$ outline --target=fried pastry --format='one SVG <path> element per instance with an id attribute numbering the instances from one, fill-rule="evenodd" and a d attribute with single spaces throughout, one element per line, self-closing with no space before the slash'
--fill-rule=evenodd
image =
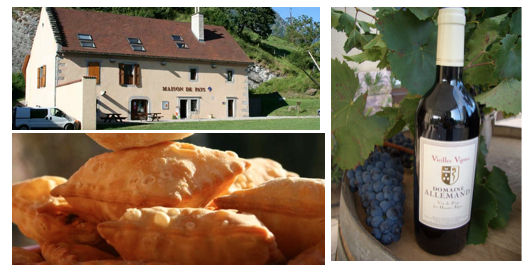
<path id="1" fill-rule="evenodd" d="M 255 158 L 247 160 L 251 163 L 251 168 L 249 168 L 242 174 L 238 176 L 225 194 L 231 193 L 237 190 L 246 189 L 252 188 L 274 178 L 283 177 L 299 177 L 297 173 L 290 172 L 284 169 L 281 164 L 273 160 L 265 158 Z"/>
<path id="2" fill-rule="evenodd" d="M 324 221 L 325 215 L 325 188 L 324 181 L 319 179 L 295 178 L 276 178 L 251 189 L 236 191 L 229 195 L 219 197 L 214 200 L 215 205 L 220 209 L 235 209 L 241 212 L 254 214 L 276 237 L 278 247 L 288 259 L 292 259 L 303 251 L 313 246 L 324 239 L 325 231 Z"/>
<path id="3" fill-rule="evenodd" d="M 51 191 L 52 195 L 65 197 L 69 204 L 83 213 L 91 215 L 101 221 L 117 220 L 129 208 L 139 208 L 156 206 L 175 207 L 205 207 L 217 196 L 228 188 L 233 182 L 237 175 L 241 174 L 250 165 L 248 161 L 241 159 L 233 152 L 225 152 L 178 142 L 165 142 L 155 145 L 142 148 L 124 150 L 102 154 L 92 158 L 75 173 L 71 176 L 67 183 L 62 184 Z"/>
<path id="4" fill-rule="evenodd" d="M 316 245 L 306 250 L 293 259 L 288 262 L 288 265 L 324 265 L 325 263 L 325 241 L 323 240 Z"/>
<path id="5" fill-rule="evenodd" d="M 24 235 L 39 242 L 60 242 L 94 244 L 101 240 L 95 225 L 86 221 L 84 217 L 82 217 L 68 204 L 64 198 L 50 196 L 50 191 L 57 186 L 67 181 L 64 178 L 51 176 L 40 177 L 13 184 L 12 191 L 12 220 Z"/>
<path id="6" fill-rule="evenodd" d="M 177 140 L 182 139 L 193 134 L 191 133 L 88 133 L 86 134 L 100 145 L 107 149 L 116 151 L 130 148 L 139 147 L 143 147 L 150 146 L 155 144 L 173 140 Z"/>
<path id="7" fill-rule="evenodd" d="M 57 265 L 70 265 L 77 264 L 83 262 L 98 260 L 116 260 L 117 258 L 110 254 L 88 245 L 78 244 L 54 243 L 46 242 L 41 245 L 42 255 L 49 263 Z"/>
<path id="8" fill-rule="evenodd" d="M 277 248 L 274 236 L 254 215 L 244 214 L 239 214 L 231 210 L 224 210 L 214 211 L 205 209 L 152 207 L 154 208 L 130 209 L 117 221 L 104 222 L 98 225 L 98 229 L 102 237 L 117 250 L 124 260 L 148 262 L 159 262 L 173 264 L 251 264 L 284 263 L 284 257 Z"/>
<path id="9" fill-rule="evenodd" d="M 37 264 L 43 262 L 44 262 L 44 260 L 38 253 L 31 251 L 18 247 L 12 247 L 12 264 L 15 265 L 28 265 Z"/>

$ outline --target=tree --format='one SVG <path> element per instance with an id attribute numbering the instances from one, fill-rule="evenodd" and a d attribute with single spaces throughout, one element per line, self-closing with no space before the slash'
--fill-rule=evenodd
<path id="1" fill-rule="evenodd" d="M 320 39 L 320 22 L 314 22 L 312 17 L 308 17 L 307 15 L 302 15 L 296 18 L 290 17 L 286 19 L 289 23 L 286 29 L 286 33 L 285 38 L 298 45 L 305 48 L 309 47 Z"/>
<path id="2" fill-rule="evenodd" d="M 269 7 L 240 7 L 236 8 L 233 8 L 233 12 L 231 13 L 231 17 L 233 21 L 236 28 L 236 32 L 239 37 L 245 28 L 247 28 L 253 31 L 263 39 L 267 39 L 270 34 L 272 33 L 271 26 L 274 22 L 275 18 L 275 12 Z"/>

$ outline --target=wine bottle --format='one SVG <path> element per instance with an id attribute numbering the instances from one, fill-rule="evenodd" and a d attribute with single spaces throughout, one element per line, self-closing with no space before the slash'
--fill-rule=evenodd
<path id="1" fill-rule="evenodd" d="M 465 16 L 463 8 L 444 8 L 439 11 L 436 70 L 436 80 L 434 85 L 420 100 L 416 113 L 415 130 L 414 189 L 414 213 L 415 235 L 418 245 L 427 252 L 438 255 L 449 255 L 461 251 L 466 244 L 467 230 L 470 219 L 477 154 L 480 119 L 478 106 L 472 96 L 465 88 L 463 82 Z"/>

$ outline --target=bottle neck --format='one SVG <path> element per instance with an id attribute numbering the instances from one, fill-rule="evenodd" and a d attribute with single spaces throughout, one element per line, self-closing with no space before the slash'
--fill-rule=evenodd
<path id="1" fill-rule="evenodd" d="M 453 81 L 453 80 L 462 82 L 463 78 L 463 67 L 447 66 L 437 65 L 436 68 L 436 74 L 437 82 L 441 82 L 445 81 L 449 82 Z"/>

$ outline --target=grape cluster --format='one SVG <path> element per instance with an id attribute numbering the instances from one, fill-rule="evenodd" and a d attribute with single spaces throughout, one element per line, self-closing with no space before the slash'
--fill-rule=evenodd
<path id="1" fill-rule="evenodd" d="M 367 215 L 366 224 L 372 228 L 371 233 L 374 237 L 384 245 L 388 245 L 399 240 L 402 232 L 405 194 L 403 192 L 403 187 L 402 183 L 404 171 L 400 158 L 392 158 L 389 153 L 376 151 L 371 154 L 363 166 L 359 166 L 354 170 L 349 170 L 346 175 L 349 179 L 349 186 L 352 192 L 358 191 L 361 198 L 362 206 L 365 210 Z"/>
<path id="2" fill-rule="evenodd" d="M 400 157 L 402 161 L 403 166 L 406 168 L 410 168 L 412 166 L 413 160 L 411 159 L 412 155 L 408 154 L 409 153 L 402 152 L 393 148 L 387 147 L 383 147 L 387 150 L 386 151 L 390 153 L 392 157 Z M 402 132 L 401 132 L 393 136 L 387 141 L 395 144 L 409 149 L 414 150 L 414 144 L 412 140 L 404 136 Z"/>

